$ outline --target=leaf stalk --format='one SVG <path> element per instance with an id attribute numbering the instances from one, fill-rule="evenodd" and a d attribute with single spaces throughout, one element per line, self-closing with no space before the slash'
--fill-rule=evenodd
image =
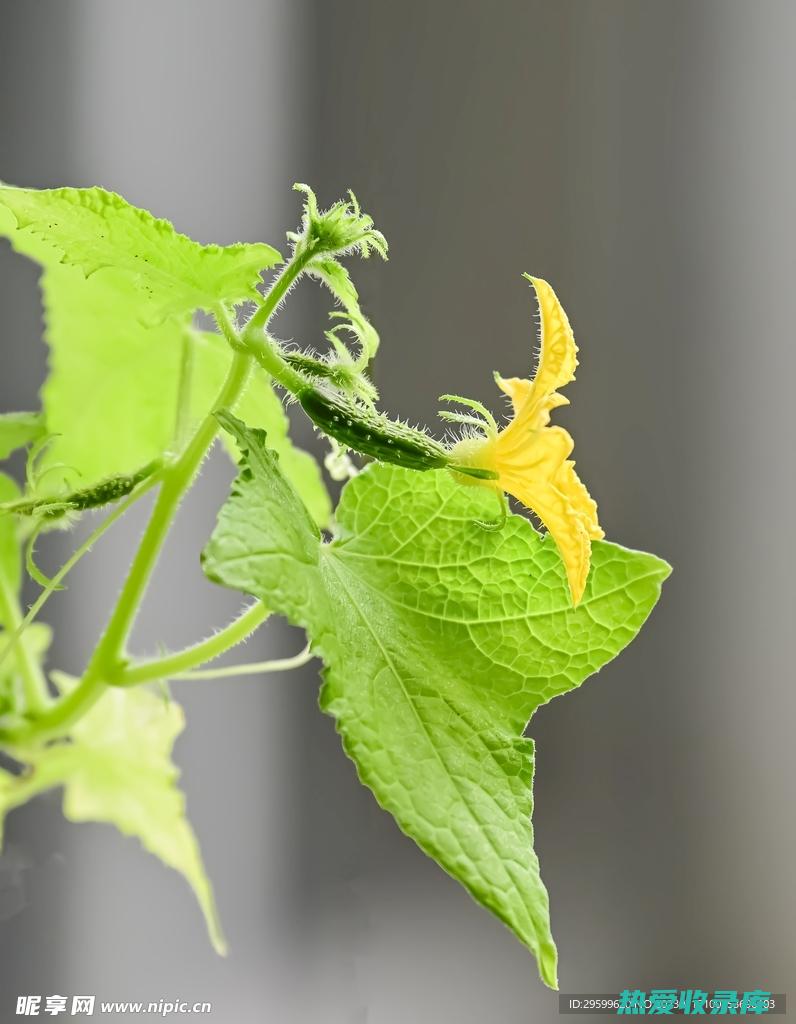
<path id="1" fill-rule="evenodd" d="M 108 679 L 111 685 L 126 687 L 159 680 L 179 677 L 192 669 L 210 662 L 246 639 L 262 624 L 269 615 L 269 611 L 260 601 L 256 601 L 226 627 L 210 637 L 181 651 L 158 658 L 123 667 Z"/>

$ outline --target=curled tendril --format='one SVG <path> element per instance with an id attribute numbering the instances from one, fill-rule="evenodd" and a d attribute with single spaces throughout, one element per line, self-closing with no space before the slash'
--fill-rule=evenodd
<path id="1" fill-rule="evenodd" d="M 41 472 L 38 464 L 46 449 L 61 435 L 53 433 L 42 436 L 31 446 L 28 452 L 25 471 L 26 481 L 29 491 L 34 492 L 40 488 L 41 482 L 49 473 L 65 470 L 74 474 L 78 478 L 82 475 L 75 467 L 65 463 L 55 463 L 48 466 Z"/>
<path id="2" fill-rule="evenodd" d="M 61 591 L 65 588 L 41 571 L 35 561 L 35 543 L 45 526 L 45 521 L 43 520 L 36 524 L 27 542 L 25 550 L 25 563 L 28 574 L 33 580 L 41 585 L 45 590 L 54 591 Z"/>

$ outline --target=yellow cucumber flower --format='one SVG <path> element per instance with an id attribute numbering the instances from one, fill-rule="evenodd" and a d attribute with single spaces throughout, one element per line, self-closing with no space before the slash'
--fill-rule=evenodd
<path id="1" fill-rule="evenodd" d="M 569 321 L 552 288 L 546 281 L 525 275 L 535 289 L 540 313 L 540 353 L 537 371 L 532 380 L 496 377 L 497 384 L 512 401 L 513 419 L 500 431 L 492 421 L 481 426 L 485 436 L 468 436 L 459 441 L 452 450 L 453 468 L 458 464 L 467 475 L 457 474 L 459 481 L 493 488 L 497 493 L 511 494 L 536 514 L 553 537 L 563 560 L 574 606 L 582 599 L 590 566 L 591 540 L 605 536 L 597 520 L 597 506 L 576 474 L 573 461 L 568 458 L 575 444 L 564 428 L 549 425 L 551 411 L 569 401 L 557 390 L 573 380 L 577 361 L 577 348 Z M 470 474 L 484 470 L 483 479 Z M 475 422 L 469 417 L 457 417 L 461 421 Z"/>

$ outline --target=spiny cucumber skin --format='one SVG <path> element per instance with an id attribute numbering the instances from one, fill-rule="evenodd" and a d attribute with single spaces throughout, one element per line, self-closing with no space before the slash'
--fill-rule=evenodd
<path id="1" fill-rule="evenodd" d="M 69 512 L 86 510 L 99 507 L 116 501 L 130 494 L 136 486 L 152 474 L 160 463 L 155 462 L 149 464 L 133 474 L 111 478 L 100 482 L 93 487 L 73 492 L 63 498 L 55 497 L 17 503 L 11 510 L 20 515 L 40 515 L 49 519 L 61 518 Z"/>
<path id="2" fill-rule="evenodd" d="M 333 379 L 335 374 L 335 368 L 331 365 L 314 358 L 303 353 L 288 353 L 283 356 L 285 360 L 291 366 L 307 376 L 320 377 L 329 379 Z"/>
<path id="3" fill-rule="evenodd" d="M 101 482 L 92 488 L 76 492 L 69 497 L 69 505 L 73 510 L 81 511 L 111 503 L 130 494 L 137 484 L 146 477 L 139 472 L 130 476 L 113 478 Z"/>
<path id="4" fill-rule="evenodd" d="M 318 428 L 345 447 L 380 461 L 422 471 L 444 468 L 450 464 L 448 451 L 432 438 L 401 424 L 389 420 L 356 404 L 342 395 L 308 385 L 295 395 L 307 415 Z"/>

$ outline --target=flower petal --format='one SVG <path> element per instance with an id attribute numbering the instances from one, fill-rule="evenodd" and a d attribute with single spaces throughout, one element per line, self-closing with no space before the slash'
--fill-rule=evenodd
<path id="1" fill-rule="evenodd" d="M 567 459 L 573 447 L 572 437 L 562 427 L 551 427 L 539 432 L 532 445 L 528 445 L 524 461 L 513 451 L 510 459 L 500 460 L 501 434 L 497 442 L 497 463 L 500 474 L 498 484 L 536 514 L 553 537 L 563 561 L 574 606 L 580 602 L 585 588 L 590 565 L 591 539 L 603 536 L 597 520 L 596 505 L 575 472 L 573 463 Z"/>
<path id="2" fill-rule="evenodd" d="M 539 363 L 534 379 L 534 388 L 540 393 L 548 396 L 574 379 L 577 362 L 577 347 L 568 317 L 550 284 L 543 279 L 528 276 L 528 280 L 532 283 L 536 292 L 540 316 L 540 354 Z"/>
<path id="3" fill-rule="evenodd" d="M 555 392 L 573 380 L 577 361 L 577 348 L 568 318 L 552 288 L 545 280 L 525 275 L 536 291 L 540 317 L 540 353 L 537 371 L 532 381 L 519 378 L 496 378 L 499 387 L 511 398 L 516 419 L 532 429 L 540 429 L 547 425 L 552 409 L 568 403 L 568 399 Z"/>
<path id="4" fill-rule="evenodd" d="M 512 400 L 513 411 L 516 416 L 528 400 L 531 394 L 533 386 L 533 381 L 526 379 L 517 377 L 505 378 L 496 373 L 495 378 L 498 387 Z"/>
<path id="5" fill-rule="evenodd" d="M 556 478 L 555 487 L 564 494 L 573 508 L 581 517 L 591 539 L 602 539 L 605 535 L 598 521 L 598 515 L 597 504 L 591 497 L 586 487 L 576 473 L 573 461 L 567 460 L 562 465 Z"/>
<path id="6" fill-rule="evenodd" d="M 557 390 L 573 380 L 577 362 L 577 348 L 569 321 L 551 286 L 545 280 L 525 275 L 535 289 L 540 313 L 540 352 L 538 366 L 533 380 L 496 377 L 497 384 L 512 401 L 515 417 L 495 436 L 462 439 L 453 450 L 453 463 L 487 469 L 497 474 L 497 480 L 475 482 L 510 493 L 538 516 L 552 536 L 562 557 L 573 602 L 576 606 L 582 598 L 590 568 L 591 540 L 604 537 L 597 518 L 597 506 L 580 480 L 569 457 L 575 443 L 564 428 L 548 426 L 553 408 L 569 403 Z"/>

